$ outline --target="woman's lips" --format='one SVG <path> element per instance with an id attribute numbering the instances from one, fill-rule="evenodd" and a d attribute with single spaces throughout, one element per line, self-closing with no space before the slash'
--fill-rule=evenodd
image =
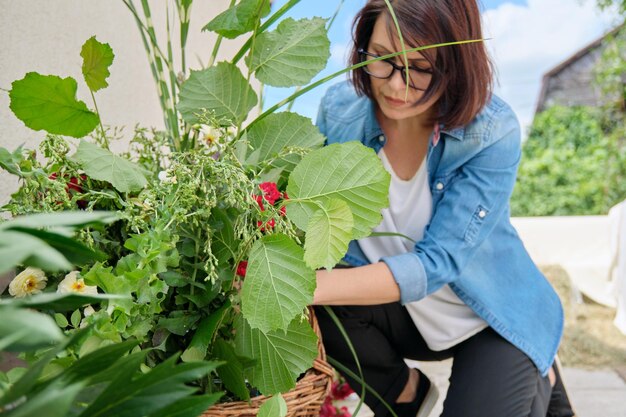
<path id="1" fill-rule="evenodd" d="M 384 98 L 387 104 L 394 107 L 400 107 L 408 105 L 409 103 L 404 100 L 395 99 L 387 96 L 384 96 Z"/>

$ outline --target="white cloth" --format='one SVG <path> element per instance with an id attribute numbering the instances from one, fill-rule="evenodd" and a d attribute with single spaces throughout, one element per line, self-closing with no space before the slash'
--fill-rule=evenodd
<path id="1" fill-rule="evenodd" d="M 413 250 L 414 242 L 421 240 L 432 215 L 432 197 L 428 184 L 428 174 L 425 163 L 423 162 L 414 177 L 408 180 L 403 180 L 397 176 L 386 156 L 383 147 L 378 154 L 385 168 L 391 175 L 389 194 L 389 208 L 383 209 L 381 222 L 373 231 L 378 232 L 402 233 L 414 241 L 398 236 L 381 236 L 359 239 L 359 245 L 371 263 L 377 262 L 383 257 L 403 253 Z M 407 310 L 430 349 L 437 351 L 449 348 L 474 335 L 488 326 L 486 322 L 480 318 L 464 303 L 456 295 L 449 286 L 447 284 L 439 290 L 421 300 L 406 304 Z"/>
<path id="2" fill-rule="evenodd" d="M 611 235 L 611 251 L 613 259 L 611 271 L 611 282 L 612 292 L 615 298 L 617 311 L 614 324 L 622 333 L 626 335 L 626 202 L 622 202 L 609 210 L 609 216 Z"/>

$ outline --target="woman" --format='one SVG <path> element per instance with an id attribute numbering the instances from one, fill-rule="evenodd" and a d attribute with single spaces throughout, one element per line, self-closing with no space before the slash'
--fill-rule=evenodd
<path id="1" fill-rule="evenodd" d="M 403 359 L 428 360 L 455 358 L 442 416 L 512 417 L 517 416 L 573 415 L 560 381 L 548 379 L 562 333 L 563 312 L 557 295 L 530 259 L 509 220 L 509 202 L 520 157 L 520 129 L 514 113 L 503 101 L 492 95 L 492 68 L 483 42 L 409 52 L 407 67 L 402 56 L 369 64 L 354 72 L 351 81 L 331 87 L 322 101 L 317 123 L 329 144 L 357 140 L 374 149 L 391 175 L 390 205 L 376 231 L 402 233 L 413 240 L 395 236 L 375 237 L 352 241 L 344 260 L 353 267 L 318 272 L 314 305 L 332 305 L 355 346 L 366 380 L 400 416 L 426 416 L 434 404 L 434 390 L 425 374 L 407 367 Z M 475 0 L 397 0 L 391 2 L 407 47 L 482 38 L 479 11 Z M 370 0 L 358 14 L 354 24 L 353 64 L 403 50 L 384 0 Z M 322 308 L 317 311 L 327 352 L 356 372 L 354 361 L 340 333 Z M 365 401 L 378 417 L 389 413 L 381 402 L 367 394 Z M 347 377 L 354 389 L 361 389 L 357 381 Z"/>

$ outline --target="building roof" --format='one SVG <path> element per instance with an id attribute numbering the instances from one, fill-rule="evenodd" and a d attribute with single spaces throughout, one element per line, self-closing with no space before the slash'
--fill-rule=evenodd
<path id="1" fill-rule="evenodd" d="M 604 40 L 618 33 L 621 29 L 625 27 L 626 23 L 623 23 L 587 45 L 553 68 L 544 74 L 542 80 L 542 84 L 540 94 L 536 106 L 535 113 L 539 112 L 545 102 L 548 86 L 548 81 L 580 59 L 595 49 L 601 46 Z"/>

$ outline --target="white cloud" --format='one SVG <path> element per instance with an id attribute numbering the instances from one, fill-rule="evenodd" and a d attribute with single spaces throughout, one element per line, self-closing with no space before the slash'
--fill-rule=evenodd
<path id="1" fill-rule="evenodd" d="M 583 2 L 570 0 L 528 0 L 528 5 L 522 6 L 506 3 L 495 9 L 486 11 L 483 15 L 485 37 L 491 38 L 488 44 L 497 66 L 499 82 L 495 92 L 510 103 L 516 112 L 524 129 L 531 124 L 543 74 L 559 64 L 576 52 L 605 33 L 614 23 L 614 15 L 599 13 L 595 6 L 595 1 L 587 0 Z"/>

